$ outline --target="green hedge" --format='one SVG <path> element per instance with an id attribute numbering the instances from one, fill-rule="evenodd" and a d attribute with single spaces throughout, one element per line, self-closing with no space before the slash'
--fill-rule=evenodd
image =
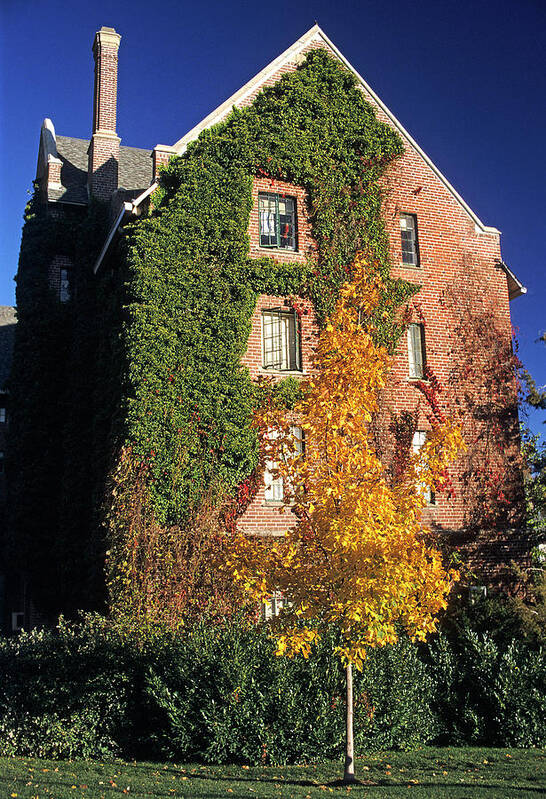
<path id="1" fill-rule="evenodd" d="M 99 617 L 88 617 L 79 625 L 61 622 L 55 630 L 36 631 L 0 641 L 0 754 L 51 757 L 98 757 L 115 756 L 199 761 L 283 764 L 325 756 L 336 757 L 342 752 L 344 740 L 344 674 L 333 652 L 334 638 L 324 641 L 309 660 L 276 658 L 265 630 L 235 621 L 219 626 L 201 624 L 183 634 L 163 634 L 140 641 L 113 627 Z M 442 635 L 422 649 L 403 639 L 395 646 L 372 652 L 362 674 L 355 674 L 355 734 L 358 751 L 391 748 L 411 749 L 431 742 L 524 746 L 537 746 L 546 742 L 545 662 L 541 651 L 516 642 L 495 643 L 489 636 L 468 629 L 457 637 Z"/>

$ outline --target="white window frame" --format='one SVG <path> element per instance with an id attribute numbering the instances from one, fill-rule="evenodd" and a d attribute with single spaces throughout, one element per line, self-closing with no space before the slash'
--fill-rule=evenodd
<path id="1" fill-rule="evenodd" d="M 411 323 L 408 327 L 407 337 L 408 347 L 409 379 L 423 380 L 425 377 L 426 355 L 425 338 L 425 332 L 424 325 L 420 323 Z"/>
<path id="2" fill-rule="evenodd" d="M 72 298 L 71 273 L 72 270 L 66 267 L 59 267 L 59 301 L 64 304 L 69 302 Z"/>
<path id="3" fill-rule="evenodd" d="M 264 621 L 267 621 L 279 615 L 279 614 L 283 608 L 290 606 L 291 603 L 287 599 L 280 591 L 274 591 L 270 597 L 262 605 L 262 617 Z"/>
<path id="4" fill-rule="evenodd" d="M 273 472 L 278 469 L 278 462 L 269 459 L 265 461 L 264 480 L 265 486 L 264 497 L 266 504 L 276 505 L 284 503 L 284 479 L 280 476 L 274 476 Z M 301 455 L 304 451 L 304 436 L 303 429 L 297 425 L 290 425 L 291 438 L 294 440 L 295 451 L 294 455 Z M 270 430 L 267 437 L 271 440 L 275 440 L 278 436 L 278 430 Z"/>
<path id="5" fill-rule="evenodd" d="M 414 454 L 418 454 L 420 450 L 425 443 L 427 438 L 427 432 L 422 430 L 416 430 L 413 435 L 412 442 L 412 450 Z M 427 505 L 436 505 L 436 500 L 434 492 L 429 488 L 420 483 L 417 486 L 417 492 L 425 498 Z"/>
<path id="6" fill-rule="evenodd" d="M 267 371 L 290 372 L 301 372 L 301 342 L 299 318 L 295 310 L 277 307 L 273 308 L 262 309 L 261 318 L 262 333 L 261 337 L 262 343 L 262 368 Z"/>
<path id="7" fill-rule="evenodd" d="M 417 214 L 403 213 L 400 217 L 401 245 L 401 250 L 402 266 L 420 268 L 419 246 L 418 239 Z M 409 247 L 404 248 L 404 243 L 409 244 Z"/>

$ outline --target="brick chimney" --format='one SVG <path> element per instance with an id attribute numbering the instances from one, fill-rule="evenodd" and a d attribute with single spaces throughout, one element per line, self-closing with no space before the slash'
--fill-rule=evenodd
<path id="1" fill-rule="evenodd" d="M 92 49 L 95 61 L 93 120 L 93 133 L 88 152 L 88 183 L 91 194 L 99 200 L 108 201 L 118 187 L 119 148 L 120 140 L 116 133 L 117 82 L 118 62 L 118 51 L 121 37 L 113 28 L 103 27 L 96 33 Z"/>

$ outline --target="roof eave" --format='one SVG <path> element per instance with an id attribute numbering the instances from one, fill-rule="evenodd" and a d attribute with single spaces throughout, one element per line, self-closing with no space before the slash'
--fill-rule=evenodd
<path id="1" fill-rule="evenodd" d="M 527 293 L 527 289 L 516 276 L 512 270 L 502 261 L 498 261 L 497 266 L 505 272 L 507 279 L 509 300 L 512 300 Z"/>
<path id="2" fill-rule="evenodd" d="M 99 269 L 111 246 L 117 231 L 119 228 L 126 214 L 134 213 L 134 203 L 124 202 L 116 219 L 111 227 L 108 235 L 98 257 L 97 258 L 93 267 L 93 273 L 96 275 Z"/>

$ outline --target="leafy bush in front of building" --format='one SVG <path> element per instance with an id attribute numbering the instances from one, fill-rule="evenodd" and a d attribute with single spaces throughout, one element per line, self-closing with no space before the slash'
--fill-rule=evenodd
<path id="1" fill-rule="evenodd" d="M 61 758 L 122 756 L 126 758 L 183 760 L 194 759 L 211 763 L 281 764 L 341 755 L 344 744 L 344 674 L 337 658 L 332 657 L 336 641 L 333 632 L 308 659 L 276 657 L 265 627 L 236 619 L 222 624 L 198 623 L 190 631 L 151 633 L 139 637 L 94 615 L 77 624 L 61 621 L 56 629 L 24 633 L 16 638 L 0 639 L 0 754 Z M 432 742 L 461 745 L 538 746 L 546 743 L 546 666 L 543 651 L 523 642 L 500 640 L 469 628 L 456 634 L 438 634 L 430 644 L 416 646 L 403 637 L 396 645 L 372 650 L 362 672 L 355 672 L 355 741 L 360 751 L 416 748 Z"/>
<path id="2" fill-rule="evenodd" d="M 154 634 L 143 640 L 114 628 L 98 617 L 89 617 L 79 625 L 61 622 L 55 630 L 36 631 L 0 641 L 0 739 L 3 754 L 51 757 L 104 757 L 108 755 L 172 759 L 195 758 L 206 762 L 289 763 L 324 756 L 336 756 L 342 751 L 344 738 L 344 674 L 337 658 L 333 658 L 334 638 L 325 639 L 311 658 L 290 660 L 274 656 L 274 646 L 263 627 L 235 620 L 222 625 L 198 624 L 190 632 Z M 425 743 L 433 737 L 436 725 L 427 707 L 432 683 L 413 646 L 403 640 L 399 645 L 374 652 L 362 675 L 355 675 L 355 729 L 358 745 L 372 750 L 388 746 L 406 748 Z"/>
<path id="3" fill-rule="evenodd" d="M 505 746 L 541 746 L 546 740 L 546 658 L 542 647 L 531 647 L 522 640 L 499 638 L 485 632 L 478 633 L 467 625 L 459 629 L 457 636 L 439 635 L 427 648 L 427 658 L 436 687 L 433 705 L 441 726 L 440 740 L 446 743 Z"/>
<path id="4" fill-rule="evenodd" d="M 136 665 L 134 649 L 98 617 L 90 617 L 81 625 L 70 624 L 61 619 L 56 630 L 37 630 L 0 641 L 0 745 L 3 755 L 31 755 L 56 758 L 97 757 L 120 754 L 125 745 L 125 728 L 130 724 L 131 710 L 134 706 Z"/>

